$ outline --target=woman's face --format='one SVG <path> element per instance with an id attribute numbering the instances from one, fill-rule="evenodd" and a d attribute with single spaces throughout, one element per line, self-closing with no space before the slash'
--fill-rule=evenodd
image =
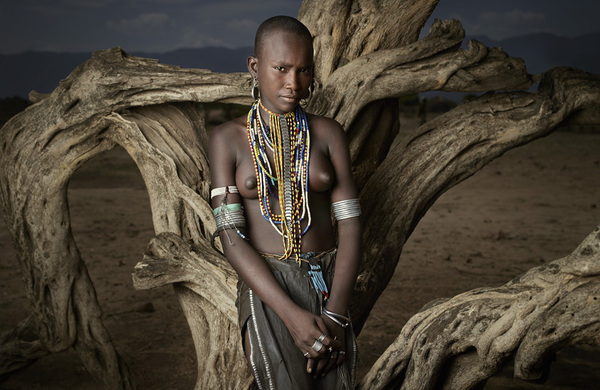
<path id="1" fill-rule="evenodd" d="M 265 39 L 258 58 L 250 57 L 248 64 L 251 74 L 258 79 L 262 102 L 265 107 L 274 113 L 281 114 L 293 111 L 302 99 L 306 97 L 313 78 L 313 51 L 311 42 L 299 35 L 286 31 L 275 31 Z"/>

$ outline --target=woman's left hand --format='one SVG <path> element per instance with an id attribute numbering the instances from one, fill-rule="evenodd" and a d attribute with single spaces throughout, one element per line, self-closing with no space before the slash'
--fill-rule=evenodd
<path id="1" fill-rule="evenodd" d="M 324 376 L 332 369 L 343 363 L 345 359 L 345 329 L 340 326 L 324 315 L 320 315 L 325 323 L 330 337 L 340 342 L 342 346 L 341 349 L 333 349 L 321 359 L 308 358 L 307 365 L 307 371 L 313 374 L 314 379 Z"/>

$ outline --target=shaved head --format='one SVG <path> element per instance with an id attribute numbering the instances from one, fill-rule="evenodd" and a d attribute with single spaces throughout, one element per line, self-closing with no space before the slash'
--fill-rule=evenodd
<path id="1" fill-rule="evenodd" d="M 295 18 L 287 16 L 275 16 L 264 21 L 259 27 L 256 33 L 255 39 L 254 54 L 255 57 L 260 58 L 263 48 L 263 44 L 268 37 L 275 32 L 282 31 L 290 32 L 298 35 L 306 39 L 308 43 L 312 46 L 312 37 L 310 32 L 307 27 Z"/>

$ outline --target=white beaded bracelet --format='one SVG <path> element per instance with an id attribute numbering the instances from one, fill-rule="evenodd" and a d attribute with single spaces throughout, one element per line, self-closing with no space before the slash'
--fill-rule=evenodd
<path id="1" fill-rule="evenodd" d="M 231 193 L 235 194 L 239 193 L 237 186 L 223 186 L 225 187 L 220 187 L 212 189 L 211 192 L 211 199 L 212 199 L 217 196 L 224 195 Z"/>

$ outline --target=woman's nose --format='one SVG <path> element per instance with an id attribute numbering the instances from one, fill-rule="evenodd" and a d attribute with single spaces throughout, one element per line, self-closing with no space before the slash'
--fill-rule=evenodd
<path id="1" fill-rule="evenodd" d="M 295 90 L 299 89 L 299 76 L 295 73 L 297 72 L 289 72 L 288 75 L 286 82 L 288 88 Z"/>

